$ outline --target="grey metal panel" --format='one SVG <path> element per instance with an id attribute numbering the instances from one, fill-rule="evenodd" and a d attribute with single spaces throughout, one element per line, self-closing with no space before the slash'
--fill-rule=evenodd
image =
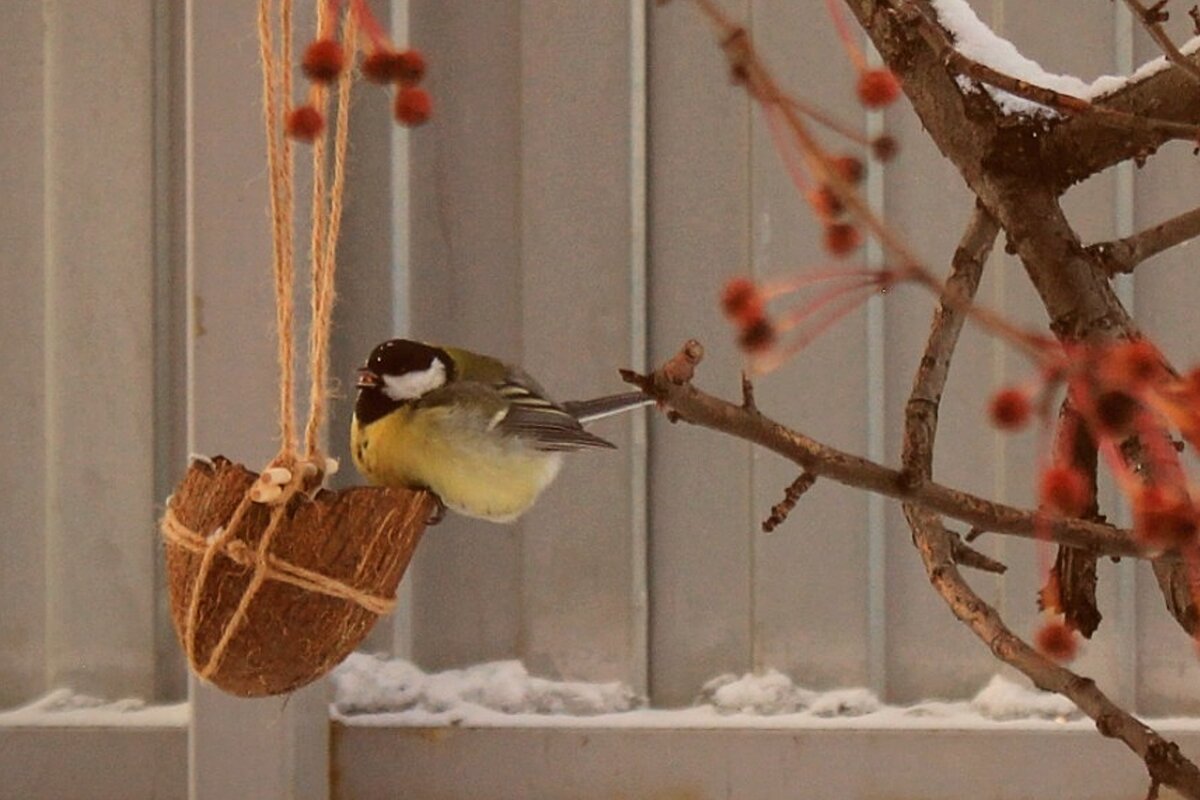
<path id="1" fill-rule="evenodd" d="M 0 800 L 184 800 L 187 796 L 187 732 L 184 727 L 129 727 L 0 728 Z"/>
<path id="2" fill-rule="evenodd" d="M 634 318 L 644 310 L 632 308 L 630 253 L 642 209 L 633 209 L 630 197 L 640 191 L 640 179 L 631 168 L 635 141 L 644 133 L 633 124 L 633 21 L 629 3 L 564 4 L 547 0 L 529 0 L 521 4 L 521 255 L 524 362 L 557 398 L 587 398 L 625 390 L 616 369 L 629 364 Z M 644 686 L 643 606 L 634 568 L 644 552 L 644 542 L 635 534 L 633 493 L 645 490 L 630 483 L 631 459 L 636 457 L 629 416 L 597 423 L 595 430 L 618 445 L 619 450 L 570 455 L 559 479 L 523 524 L 521 655 L 533 672 L 590 680 L 621 680 Z"/>
<path id="3" fill-rule="evenodd" d="M 979 688 L 995 670 L 995 662 L 970 632 L 950 615 L 943 601 L 931 587 L 898 504 L 889 501 L 886 513 L 887 651 L 888 699 L 903 702 L 933 696 L 965 696 Z M 888 130 L 901 142 L 899 156 L 885 168 L 887 220 L 923 258 L 926 266 L 940 276 L 948 274 L 950 261 L 974 203 L 955 168 L 936 151 L 905 101 L 899 107 L 886 113 Z M 950 373 L 941 408 L 933 472 L 937 480 L 989 496 L 996 488 L 994 461 L 997 443 L 984 419 L 986 391 L 993 385 L 993 340 L 968 323 Z M 903 286 L 883 299 L 886 310 L 886 383 L 887 456 L 890 463 L 899 463 L 904 408 L 928 333 L 937 298 L 920 288 Z M 970 577 L 986 598 L 994 595 L 995 579 L 983 575 Z M 990 304 L 990 279 L 980 288 L 981 301 Z M 1001 268 L 995 259 L 988 266 L 989 272 Z"/>
<path id="4" fill-rule="evenodd" d="M 394 183 L 392 171 L 393 159 L 406 163 L 407 152 L 399 141 L 390 103 L 391 95 L 367 83 L 358 84 L 350 112 L 350 154 L 346 166 L 345 212 L 338 250 L 337 302 L 335 306 L 330 355 L 331 402 L 327 436 L 329 452 L 340 461 L 341 469 L 332 482 L 339 487 L 360 483 L 349 452 L 349 429 L 355 401 L 354 370 L 361 365 L 376 344 L 404 332 L 396 327 L 397 312 L 393 307 L 394 284 L 408 264 L 396 262 L 398 238 L 407 230 L 399 216 L 404 212 L 403 199 L 397 195 L 408 188 Z M 402 597 L 396 612 L 379 620 L 361 647 L 369 651 L 394 652 L 393 647 L 404 647 L 395 637 L 398 621 L 411 615 L 410 597 Z M 372 9 L 385 29 L 393 18 L 388 4 L 373 4 Z"/>
<path id="5" fill-rule="evenodd" d="M 45 224 L 48 233 L 45 276 L 46 376 L 41 404 L 46 413 L 46 673 L 50 683 L 113 696 L 130 693 L 150 696 L 154 687 L 154 571 L 153 276 L 153 6 L 149 1 L 114 7 L 100 1 L 45 6 L 46 65 Z M 80 63 L 102 68 L 77 69 Z"/>
<path id="6" fill-rule="evenodd" d="M 0 637 L 0 708 L 17 704 L 45 691 L 45 492 L 45 411 L 43 403 L 45 344 L 41 335 L 45 324 L 44 295 L 45 243 L 43 150 L 47 133 L 44 128 L 45 60 L 42 4 L 22 3 L 8 9 L 4 51 L 10 63 L 11 77 L 0 86 L 0 139 L 6 146 L 0 161 L 0 183 L 10 189 L 0 194 L 0 270 L 6 278 L 6 290 L 0 294 L 0 361 L 4 366 L 4 400 L 0 417 L 0 446 L 7 457 L 20 463 L 0 485 Z"/>
<path id="7" fill-rule="evenodd" d="M 697 384 L 726 396 L 737 397 L 741 359 L 716 302 L 721 279 L 749 269 L 750 227 L 749 105 L 743 93 L 727 87 L 726 66 L 705 20 L 689 5 L 672 5 L 650 11 L 649 196 L 649 315 L 650 364 L 658 364 L 673 355 L 687 338 L 700 337 L 707 351 Z M 652 699 L 660 705 L 687 704 L 710 677 L 728 671 L 741 673 L 752 667 L 752 540 L 759 535 L 750 502 L 750 448 L 746 444 L 689 426 L 671 425 L 656 412 L 651 417 L 650 488 L 650 682 Z M 728 4 L 729 12 L 744 16 L 748 3 Z"/>
<path id="8" fill-rule="evenodd" d="M 435 800 L 509 800 L 513 798 L 570 798 L 574 800 L 645 798 L 780 800 L 787 798 L 883 800 L 918 797 L 933 800 L 984 797 L 995 800 L 1053 797 L 1065 800 L 1116 800 L 1137 796 L 1146 789 L 1142 764 L 1120 745 L 1089 730 L 833 730 L 561 728 L 383 728 L 334 725 L 335 797 L 341 800 L 379 800 L 401 796 Z M 1172 736 L 1187 754 L 1200 750 L 1200 739 L 1194 731 Z"/>
<path id="9" fill-rule="evenodd" d="M 789 522 L 770 535 L 754 532 L 754 665 L 785 670 L 805 686 L 864 685 L 868 680 L 868 588 L 863 580 L 868 571 L 868 505 L 864 494 L 822 481 L 802 500 Z M 867 451 L 866 403 L 868 346 L 865 307 L 860 307 L 779 369 L 758 382 L 758 404 L 769 415 L 840 448 L 859 453 Z M 839 118 L 859 129 L 865 124 L 862 110 L 846 100 L 853 97 L 854 73 L 824 11 L 815 3 L 809 13 L 797 13 L 796 3 L 760 0 L 752 5 L 750 22 L 761 51 L 783 85 L 816 105 L 835 109 Z M 751 147 L 751 256 L 756 274 L 762 279 L 783 278 L 833 266 L 822 245 L 822 230 L 788 174 L 760 114 L 753 115 Z M 767 452 L 755 451 L 752 469 L 754 522 L 760 522 L 797 474 L 796 467 Z M 835 153 L 854 148 L 821 131 L 820 136 Z M 849 268 L 861 264 L 861 253 L 844 261 Z M 803 301 L 786 299 L 778 307 L 782 311 Z"/>
<path id="10" fill-rule="evenodd" d="M 516 3 L 434 2 L 414 0 L 410 4 L 410 42 L 430 54 L 428 85 L 437 105 L 433 119 L 410 137 L 411 238 L 409 279 L 411 333 L 417 337 L 472 348 L 518 362 L 522 359 L 520 244 L 520 8 Z M 521 610 L 521 526 L 500 526 L 450 515 L 441 525 L 428 531 L 410 569 L 414 601 L 414 658 L 425 668 L 440 668 L 517 655 Z"/>
<path id="11" fill-rule="evenodd" d="M 1158 714 L 1200 713 L 1200 702 L 1194 690 L 1200 680 L 1200 668 L 1194 644 L 1167 612 L 1156 581 L 1147 566 L 1141 564 L 1137 574 L 1137 650 L 1140 673 L 1138 707 L 1143 713 Z M 1138 322 L 1176 366 L 1185 371 L 1200 363 L 1200 327 L 1195 310 L 1200 302 L 1200 283 L 1196 278 L 1200 242 L 1193 241 L 1142 264 L 1134 273 Z M 1146 228 L 1200 204 L 1200 190 L 1195 179 L 1195 159 L 1188 144 L 1168 145 L 1135 174 L 1135 231 Z M 1154 45 L 1141 42 L 1137 50 L 1137 61 L 1154 56 Z"/>
<path id="12" fill-rule="evenodd" d="M 270 259 L 271 247 L 257 43 L 253 30 L 255 8 L 239 0 L 188 3 L 186 24 L 188 116 L 187 175 L 189 190 L 187 209 L 188 274 L 191 305 L 188 321 L 190 450 L 211 455 L 221 453 L 257 471 L 276 451 L 279 444 L 275 326 Z M 249 701 L 227 696 L 190 675 L 189 796 L 195 800 L 272 797 L 320 798 L 327 796 L 327 685 L 321 681 L 290 697 Z M 307 283 L 306 241 L 297 247 L 297 282 Z M 297 22 L 297 40 L 301 47 L 310 29 Z M 306 411 L 307 392 L 303 383 L 297 398 L 302 413 Z M 305 194 L 297 190 L 298 217 L 304 218 Z M 308 163 L 307 148 L 297 147 L 297 165 Z"/>
<path id="13" fill-rule="evenodd" d="M 1070 0 L 1056 4 L 1041 15 L 1022 13 L 1009 2 L 1002 31 L 1049 71 L 1077 75 L 1086 80 L 1115 71 L 1114 15 L 1117 4 L 1098 6 L 1085 0 Z M 1009 625 L 1023 634 L 1032 635 L 1044 619 L 1036 606 L 1036 594 L 1048 565 L 1053 563 L 1054 549 L 1046 545 L 1010 542 L 1005 553 L 1010 569 L 1004 580 L 1004 597 Z M 1107 688 L 1120 686 L 1121 652 L 1132 644 L 1121 640 L 1116 604 L 1118 579 L 1110 564 L 1100 564 L 1097 600 L 1105 619 L 1093 640 L 1085 645 L 1075 666 Z M 1063 199 L 1064 211 L 1085 242 L 1110 238 L 1114 233 L 1114 213 L 1117 186 L 1114 173 L 1108 171 L 1072 189 Z M 1006 492 L 1025 506 L 1033 499 L 1037 450 L 1009 448 L 1004 465 Z M 1017 319 L 1025 319 L 1044 329 L 1045 315 L 1037 301 L 1032 298 L 1022 274 L 1006 298 L 1006 310 Z M 1028 379 L 1033 372 L 1027 360 L 1010 353 L 1005 364 L 1008 381 Z M 1073 43 L 1068 49 L 1061 46 L 1065 40 Z"/>

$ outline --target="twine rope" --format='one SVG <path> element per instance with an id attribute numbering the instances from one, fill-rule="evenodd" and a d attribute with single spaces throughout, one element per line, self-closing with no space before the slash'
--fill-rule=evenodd
<path id="1" fill-rule="evenodd" d="M 375 615 L 383 615 L 394 611 L 396 600 L 372 594 L 319 572 L 296 565 L 267 553 L 266 579 L 286 583 L 308 591 L 352 602 Z M 209 544 L 204 538 L 181 523 L 173 512 L 169 512 L 162 522 L 164 539 L 170 543 L 194 553 L 205 553 L 209 548 Z M 241 539 L 227 542 L 218 552 L 241 566 L 248 567 L 257 564 L 257 556 Z"/>
<path id="2" fill-rule="evenodd" d="M 395 600 L 377 597 L 317 572 L 291 564 L 270 554 L 270 545 L 285 516 L 289 503 L 310 479 L 298 462 L 295 420 L 295 319 L 294 304 L 295 268 L 294 236 L 295 187 L 294 158 L 291 140 L 282 133 L 281 116 L 292 95 L 293 43 L 293 0 L 279 0 L 280 47 L 276 54 L 272 26 L 272 0 L 259 0 L 257 24 L 262 66 L 263 110 L 268 166 L 272 240 L 272 272 L 276 306 L 277 352 L 280 373 L 279 402 L 280 450 L 271 463 L 291 469 L 291 477 L 272 506 L 269 521 L 253 553 L 237 536 L 253 500 L 248 489 L 224 529 L 208 540 L 183 525 L 169 507 L 160 527 L 165 540 L 202 556 L 189 600 L 184 636 L 186 653 L 195 665 L 195 639 L 201 596 L 218 552 L 255 570 L 205 665 L 196 672 L 206 679 L 218 669 L 229 644 L 245 623 L 250 604 L 266 580 L 276 580 L 354 602 L 374 614 L 388 613 L 394 608 Z M 305 429 L 306 460 L 315 464 L 320 475 L 325 463 L 319 456 L 319 432 L 326 416 L 329 336 L 332 322 L 336 245 L 343 209 L 351 71 L 345 68 L 338 80 L 333 184 L 326 197 L 325 180 L 328 139 L 323 133 L 314 142 L 311 260 L 312 270 L 312 317 L 309 353 L 310 407 Z M 351 61 L 356 53 L 358 24 L 355 13 L 346 14 L 343 33 L 345 58 Z M 318 31 L 325 32 L 332 23 L 327 14 L 328 3 L 317 0 Z M 313 103 L 324 113 L 328 92 L 318 84 L 313 91 Z"/>
<path id="3" fill-rule="evenodd" d="M 294 248 L 292 244 L 294 233 L 294 162 L 290 140 L 283 135 L 280 122 L 281 98 L 287 99 L 291 97 L 292 0 L 280 0 L 281 55 L 275 56 L 271 18 L 272 0 L 261 0 L 257 18 L 263 86 L 263 112 L 268 165 L 272 227 L 272 269 L 274 284 L 277 336 L 277 358 L 280 370 L 279 396 L 280 458 L 291 462 L 295 449 L 294 350 Z"/>
<path id="4" fill-rule="evenodd" d="M 345 68 L 339 77 L 337 93 L 337 113 L 333 160 L 333 176 L 326 209 L 324 195 L 325 145 L 314 148 L 314 186 L 313 235 L 311 251 L 312 273 L 310 347 L 310 408 L 305 430 L 305 444 L 306 458 L 319 459 L 319 433 L 327 412 L 328 353 L 335 293 L 336 252 L 344 206 L 344 195 L 349 125 L 349 112 L 352 72 Z M 356 13 L 348 13 L 345 18 L 342 37 L 344 50 L 351 59 L 357 48 L 358 22 Z"/>

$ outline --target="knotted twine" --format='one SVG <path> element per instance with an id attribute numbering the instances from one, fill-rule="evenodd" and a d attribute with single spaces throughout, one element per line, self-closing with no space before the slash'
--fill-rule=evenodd
<path id="1" fill-rule="evenodd" d="M 207 537 L 185 527 L 169 507 L 160 528 L 167 542 L 203 555 L 193 584 L 185 623 L 184 646 L 194 665 L 198 608 L 217 553 L 241 565 L 254 567 L 252 577 L 205 664 L 196 673 L 206 679 L 218 670 L 228 646 L 245 622 L 251 602 L 268 579 L 353 602 L 377 615 L 392 611 L 395 599 L 376 596 L 320 573 L 287 562 L 270 554 L 271 543 L 285 516 L 289 504 L 298 492 L 320 487 L 326 462 L 319 450 L 319 434 L 326 417 L 329 337 L 335 293 L 336 248 L 343 210 L 351 72 L 344 69 L 338 79 L 332 186 L 326 190 L 327 137 L 321 133 L 313 144 L 312 235 L 310 245 L 312 319 L 309 340 L 309 413 L 304 432 L 304 458 L 299 457 L 295 430 L 294 261 L 294 223 L 295 189 L 293 148 L 280 123 L 283 107 L 292 96 L 293 42 L 293 1 L 279 0 L 280 48 L 276 53 L 272 35 L 271 0 L 260 0 L 257 21 L 263 80 L 263 116 L 266 135 L 272 227 L 272 267 L 276 309 L 277 352 L 280 374 L 279 405 L 280 450 L 264 472 L 265 486 L 278 486 L 269 479 L 283 468 L 287 477 L 272 495 L 257 484 L 244 495 L 224 528 Z M 268 502 L 272 507 L 269 521 L 253 551 L 237 537 L 253 502 Z M 354 13 L 345 14 L 342 39 L 348 61 L 353 59 L 357 44 L 358 22 Z M 328 13 L 328 2 L 317 2 L 317 30 L 324 37 L 337 22 Z M 325 115 L 329 93 L 323 85 L 313 86 L 313 105 Z"/>

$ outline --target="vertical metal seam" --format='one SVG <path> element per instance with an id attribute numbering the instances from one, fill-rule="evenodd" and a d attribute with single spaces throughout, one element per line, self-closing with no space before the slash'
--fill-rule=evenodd
<path id="1" fill-rule="evenodd" d="M 410 333 L 411 230 L 410 223 L 410 150 L 407 129 L 392 125 L 390 140 L 390 196 L 392 207 L 390 235 L 392 254 L 392 335 L 406 335 Z M 414 654 L 413 608 L 415 593 L 414 584 L 419 578 L 419 569 L 409 569 L 397 589 L 397 607 L 392 619 L 392 656 L 412 659 Z M 390 0 L 390 26 L 396 42 L 407 42 L 409 33 L 409 0 Z"/>
<path id="2" fill-rule="evenodd" d="M 629 128 L 630 142 L 628 172 L 629 188 L 629 357 L 632 368 L 644 371 L 646 362 L 648 313 L 647 268 L 647 16 L 644 0 L 629 0 Z M 630 414 L 630 449 L 629 453 L 631 573 L 631 671 L 635 688 L 642 694 L 648 693 L 650 672 L 648 587 L 649 529 L 648 502 L 648 450 L 646 413 Z"/>
<path id="3" fill-rule="evenodd" d="M 196 451 L 195 428 L 196 407 L 195 402 L 195 360 L 196 300 L 195 227 L 194 221 L 195 203 L 195 61 L 194 30 L 195 0 L 184 0 L 183 46 L 184 60 L 183 72 L 184 92 L 184 173 L 183 208 L 185 299 L 184 307 L 185 329 L 184 338 L 185 360 L 185 433 L 186 447 L 189 454 Z M 188 722 L 187 773 L 188 796 L 195 799 L 199 793 L 197 718 L 195 703 L 199 686 L 198 679 L 188 670 L 188 698 L 191 709 Z"/>
<path id="4" fill-rule="evenodd" d="M 1124 645 L 1118 648 L 1118 690 L 1125 703 L 1130 704 L 1136 714 L 1137 707 L 1140 665 L 1137 644 L 1137 628 L 1138 560 L 1124 559 L 1116 568 L 1117 590 L 1117 637 Z M 1113 226 L 1116 238 L 1133 234 L 1135 222 L 1135 171 L 1132 163 L 1127 161 L 1116 166 L 1115 173 Z M 1130 75 L 1134 68 L 1134 22 L 1131 13 L 1125 5 L 1118 3 L 1115 7 L 1113 26 L 1115 72 L 1119 75 Z M 1135 309 L 1135 279 L 1133 275 L 1118 277 L 1114 284 L 1115 293 L 1133 316 Z M 1123 495 L 1117 492 L 1115 509 L 1116 523 L 1127 527 L 1131 521 L 1130 511 Z"/>
<path id="5" fill-rule="evenodd" d="M 755 449 L 751 443 L 744 443 L 743 448 L 747 464 L 746 505 L 749 551 L 747 561 L 747 605 L 748 611 L 747 662 L 751 669 L 757 670 L 762 666 L 759 662 L 758 577 L 759 540 L 755 506 L 758 474 Z M 747 178 L 746 187 L 746 210 L 743 223 L 745 227 L 746 261 L 752 276 L 756 279 L 760 276 L 760 265 L 756 259 L 755 196 L 755 105 L 748 95 L 744 101 L 746 146 L 745 165 Z M 754 20 L 755 0 L 748 0 L 745 7 L 746 29 L 755 34 Z"/>
<path id="6" fill-rule="evenodd" d="M 55 204 L 54 185 L 54 145 L 51 134 L 56 128 L 54 116 L 54 83 L 57 70 L 53 49 L 55 45 L 54 1 L 43 3 L 43 55 L 44 65 L 42 95 L 43 129 L 42 175 L 43 195 L 43 298 L 42 339 L 44 344 L 42 377 L 45 402 L 42 410 L 44 435 L 43 470 L 43 562 L 44 594 L 42 600 L 44 612 L 43 641 L 43 679 L 47 687 L 55 685 L 51 636 L 54 613 L 54 592 L 51 583 L 55 555 L 54 512 L 57 498 L 55 488 L 59 482 L 54 474 L 54 454 L 57 435 L 54 410 L 55 384 L 54 368 L 55 352 L 54 321 L 56 283 L 54 221 Z"/>
<path id="7" fill-rule="evenodd" d="M 151 196 L 152 200 L 152 389 L 153 393 L 152 446 L 152 496 L 148 529 L 154 531 L 158 507 L 173 487 L 175 445 L 174 416 L 176 383 L 174 361 L 176 337 L 172 335 L 178 322 L 173 317 L 176 267 L 172 262 L 172 238 L 176 231 L 172 225 L 174 208 L 171 183 L 172 141 L 170 134 L 171 108 L 171 84 L 176 75 L 171 58 L 174 49 L 171 40 L 174 4 L 154 3 L 152 11 L 152 56 L 154 60 L 152 92 Z M 149 543 L 153 550 L 154 610 L 153 614 L 155 662 L 155 699 L 164 700 L 159 675 L 164 666 L 159 663 L 163 639 L 173 640 L 169 617 L 164 618 L 161 592 L 165 586 L 163 558 L 157 557 L 158 540 L 152 536 Z"/>
<path id="8" fill-rule="evenodd" d="M 881 697 L 887 694 L 887 640 L 886 530 L 885 499 L 876 493 L 867 493 L 867 559 L 868 563 L 867 598 L 867 674 L 869 686 Z M 867 457 L 878 464 L 886 461 L 886 337 L 884 295 L 876 294 L 870 297 L 866 305 L 866 375 Z M 885 219 L 886 166 L 876 161 L 868 161 L 866 191 L 868 204 L 880 217 Z M 884 253 L 878 241 L 869 238 L 865 254 L 868 269 L 882 269 L 885 265 Z M 866 134 L 872 139 L 884 133 L 885 117 L 881 110 L 865 113 Z M 864 37 L 868 47 L 868 60 L 873 67 L 882 65 L 882 58 Z"/>
<path id="9" fill-rule="evenodd" d="M 1009 436 L 1003 432 L 992 427 L 990 434 L 993 450 L 992 496 L 1001 502 L 1008 497 L 1007 477 L 1009 449 Z M 993 386 L 999 386 L 1005 382 L 1007 374 L 1007 344 L 997 337 L 989 337 L 990 368 Z M 1007 272 L 1002 265 L 995 265 L 1000 268 L 992 269 L 991 305 L 1001 313 L 1007 313 Z M 1003 575 L 997 575 L 994 579 L 997 612 L 1004 616 L 1008 614 L 1006 579 Z M 992 29 L 1002 36 L 1004 32 L 1005 12 L 1004 0 L 993 0 Z M 1007 537 L 992 537 L 992 556 L 1003 563 L 1007 561 Z"/>

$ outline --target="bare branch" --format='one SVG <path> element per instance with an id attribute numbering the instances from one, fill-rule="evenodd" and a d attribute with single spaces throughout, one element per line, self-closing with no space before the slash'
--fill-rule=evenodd
<path id="1" fill-rule="evenodd" d="M 947 531 L 939 518 L 928 509 L 907 501 L 903 508 L 932 584 L 953 611 L 1000 659 L 1022 671 L 1040 688 L 1065 695 L 1095 721 L 1100 734 L 1120 739 L 1144 760 L 1153 782 L 1166 783 L 1194 797 L 1200 797 L 1200 772 L 1176 747 L 1111 701 L 1094 682 L 1048 660 L 1010 631 L 994 608 L 979 597 L 963 579 L 956 565 L 961 555 L 954 550 L 959 538 Z M 936 314 L 906 411 L 903 460 L 907 470 L 926 479 L 931 476 L 938 407 L 963 322 L 958 305 L 942 303 Z M 996 233 L 996 223 L 981 210 L 977 209 L 961 242 L 951 274 L 973 290 L 978 286 L 980 270 Z"/>
<path id="2" fill-rule="evenodd" d="M 1037 514 L 956 490 L 830 447 L 785 426 L 760 413 L 747 412 L 744 408 L 703 392 L 691 384 L 674 384 L 659 371 L 645 375 L 622 369 L 622 377 L 659 401 L 673 418 L 721 432 L 767 448 L 820 477 L 919 505 L 935 512 L 990 531 L 1032 539 L 1045 535 L 1053 541 L 1103 555 L 1151 558 L 1133 539 L 1129 531 L 1106 524 L 1071 518 L 1046 521 Z M 1163 554 L 1157 560 L 1177 560 L 1177 555 Z"/>
<path id="3" fill-rule="evenodd" d="M 1188 60 L 1167 34 L 1162 24 L 1168 16 L 1161 9 L 1162 1 L 1148 8 L 1138 0 L 1125 0 L 1126 4 L 1135 16 L 1162 50 L 1167 59 L 1173 64 L 1178 67 L 1194 82 L 1200 83 L 1200 67 Z"/>
<path id="4" fill-rule="evenodd" d="M 1200 207 L 1178 215 L 1159 224 L 1119 240 L 1094 244 L 1085 249 L 1093 255 L 1110 276 L 1131 273 L 1138 264 L 1164 251 L 1200 235 Z"/>
<path id="5" fill-rule="evenodd" d="M 997 657 L 1026 674 L 1039 688 L 1065 695 L 1096 723 L 1097 730 L 1104 736 L 1120 739 L 1144 761 L 1152 781 L 1173 787 L 1187 797 L 1200 799 L 1200 770 L 1183 756 L 1176 744 L 1168 740 L 1118 706 L 1099 689 L 1094 682 L 1048 660 L 1014 634 L 1003 622 L 995 610 L 970 589 L 956 567 L 944 529 L 933 514 L 911 505 L 905 505 L 927 571 L 934 586 L 947 601 L 955 615 L 986 643 Z"/>

